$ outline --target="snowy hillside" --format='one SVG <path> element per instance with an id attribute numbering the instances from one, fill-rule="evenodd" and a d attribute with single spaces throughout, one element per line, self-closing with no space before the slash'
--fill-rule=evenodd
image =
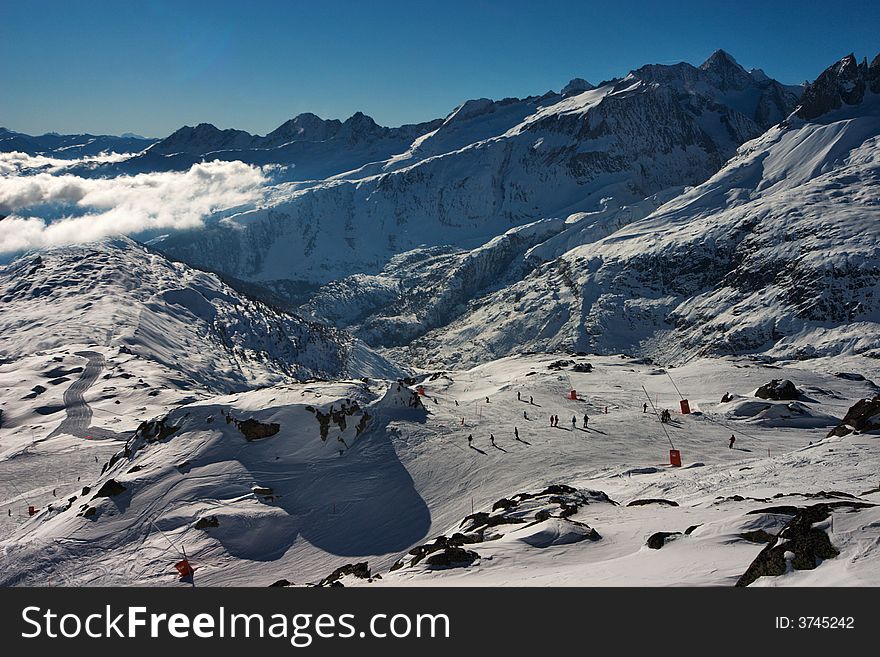
<path id="1" fill-rule="evenodd" d="M 323 283 L 355 273 L 378 274 L 394 255 L 425 246 L 475 247 L 519 225 L 546 218 L 631 204 L 667 188 L 697 184 L 715 172 L 745 140 L 756 137 L 795 107 L 797 96 L 774 80 L 748 74 L 727 55 L 717 55 L 700 68 L 687 64 L 645 67 L 591 90 L 576 84 L 568 95 L 555 93 L 523 99 L 469 101 L 395 153 L 326 180 L 278 185 L 265 206 L 213 223 L 205 230 L 169 235 L 160 248 L 188 263 L 283 291 L 285 281 Z M 318 166 L 311 159 L 301 166 Z"/>
<path id="2" fill-rule="evenodd" d="M 804 358 L 845 353 L 876 355 L 880 336 L 880 253 L 876 237 L 880 194 L 880 96 L 868 89 L 860 101 L 806 121 L 795 115 L 744 146 L 714 177 L 670 200 L 643 219 L 613 231 L 578 234 L 579 244 L 559 238 L 533 248 L 525 258 L 538 267 L 520 280 L 472 301 L 464 316 L 411 345 L 405 357 L 424 364 L 473 363 L 523 349 L 575 349 L 649 354 L 665 361 L 680 362 L 697 356 L 761 352 L 784 358 Z"/>
<path id="3" fill-rule="evenodd" d="M 392 374 L 398 370 L 344 333 L 272 309 L 235 292 L 213 275 L 173 262 L 125 238 L 78 247 L 62 247 L 25 256 L 0 269 L 0 353 L 7 361 L 54 349 L 70 349 L 72 345 L 98 346 L 114 349 L 122 348 L 177 372 L 186 386 L 226 391 L 296 379 Z"/>
<path id="4" fill-rule="evenodd" d="M 12 518 L 17 529 L 1 542 L 0 580 L 5 584 L 177 584 L 172 566 L 182 548 L 196 565 L 196 584 L 268 585 L 274 582 L 315 583 L 347 563 L 366 562 L 383 584 L 732 585 L 800 509 L 824 503 L 831 524 L 820 525 L 838 554 L 811 564 L 814 570 L 766 571 L 757 584 L 877 584 L 877 437 L 869 434 L 824 438 L 857 399 L 877 393 L 877 386 L 850 369 L 837 375 L 730 359 L 701 361 L 670 371 L 695 412 L 678 416 L 678 396 L 664 371 L 627 357 L 532 356 L 509 358 L 472 369 L 425 376 L 426 397 L 397 382 L 376 379 L 294 384 L 195 401 L 143 426 L 98 473 L 64 488 L 31 519 Z M 755 397 L 757 389 L 772 379 L 793 379 L 798 401 L 773 401 Z M 671 424 L 661 425 L 648 407 L 642 385 L 659 408 L 676 408 Z M 684 468 L 668 468 L 669 439 L 681 451 Z M 411 548 L 432 543 L 439 534 L 451 537 L 447 547 Z M 863 368 L 868 361 L 854 359 L 841 366 Z M 549 415 L 559 415 L 559 427 L 549 427 Z M 344 576 L 344 585 L 367 582 Z M 570 387 L 577 390 L 578 400 L 567 399 Z"/>

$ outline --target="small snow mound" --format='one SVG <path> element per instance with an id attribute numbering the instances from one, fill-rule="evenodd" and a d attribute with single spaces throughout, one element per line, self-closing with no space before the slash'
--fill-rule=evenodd
<path id="1" fill-rule="evenodd" d="M 537 548 L 546 548 L 558 545 L 565 545 L 580 542 L 585 540 L 598 541 L 601 537 L 596 530 L 585 524 L 563 518 L 550 518 L 509 533 L 505 538 L 522 542 Z"/>

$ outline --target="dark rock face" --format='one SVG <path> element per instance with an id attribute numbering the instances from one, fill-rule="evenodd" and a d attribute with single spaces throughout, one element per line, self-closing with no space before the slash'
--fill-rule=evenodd
<path id="1" fill-rule="evenodd" d="M 426 559 L 425 563 L 432 567 L 467 567 L 480 557 L 476 552 L 455 546 L 447 546 L 440 551 L 433 553 Z"/>
<path id="2" fill-rule="evenodd" d="M 880 55 L 873 60 L 869 67 L 866 60 L 859 64 L 852 53 L 824 71 L 812 84 L 807 85 L 801 99 L 801 104 L 797 112 L 798 117 L 808 120 L 816 118 L 828 112 L 838 109 L 844 105 L 855 105 L 861 103 L 867 87 L 876 93 L 880 90 Z"/>
<path id="3" fill-rule="evenodd" d="M 210 516 L 201 518 L 195 523 L 194 528 L 200 530 L 205 530 L 209 528 L 214 528 L 219 527 L 220 523 L 216 516 Z"/>
<path id="4" fill-rule="evenodd" d="M 775 536 L 763 530 L 754 530 L 741 533 L 740 537 L 750 542 L 757 543 L 769 543 L 775 540 Z"/>
<path id="5" fill-rule="evenodd" d="M 776 537 L 762 550 L 735 585 L 739 587 L 748 586 L 761 576 L 778 576 L 787 573 L 786 552 L 795 554 L 791 561 L 791 567 L 797 570 L 810 570 L 816 568 L 821 560 L 834 558 L 840 553 L 832 544 L 827 533 L 821 529 L 814 528 L 813 525 L 828 518 L 831 512 L 827 504 L 818 504 L 799 510 Z"/>
<path id="6" fill-rule="evenodd" d="M 243 434 L 247 441 L 251 441 L 270 437 L 276 435 L 280 429 L 280 424 L 276 423 L 264 423 L 252 418 L 242 421 L 236 421 L 235 423 L 240 432 Z"/>
<path id="7" fill-rule="evenodd" d="M 642 506 L 656 504 L 676 507 L 679 506 L 676 502 L 669 500 L 658 498 L 652 498 L 648 499 L 643 499 L 635 500 L 630 502 L 625 506 Z"/>
<path id="8" fill-rule="evenodd" d="M 771 400 L 795 400 L 799 398 L 801 394 L 800 390 L 789 380 L 774 379 L 768 383 L 758 388 L 755 394 L 759 398 Z"/>
<path id="9" fill-rule="evenodd" d="M 329 586 L 343 586 L 338 580 L 345 576 L 350 575 L 363 579 L 370 579 L 371 572 L 367 562 L 361 562 L 346 564 L 338 568 L 318 583 L 318 586 L 324 587 Z"/>
<path id="10" fill-rule="evenodd" d="M 270 589 L 272 587 L 287 587 L 291 585 L 290 581 L 286 579 L 280 579 L 276 581 L 269 585 Z"/>
<path id="11" fill-rule="evenodd" d="M 149 442 L 160 441 L 174 434 L 180 428 L 166 424 L 166 418 L 145 421 L 140 424 L 137 430 L 136 434 L 141 436 Z"/>
<path id="12" fill-rule="evenodd" d="M 114 479 L 109 479 L 104 483 L 96 493 L 94 497 L 112 497 L 120 494 L 126 491 L 126 487 L 121 484 Z"/>
<path id="13" fill-rule="evenodd" d="M 859 400 L 856 404 L 851 407 L 838 426 L 829 432 L 828 436 L 836 435 L 841 436 L 847 435 L 855 430 L 862 432 L 880 429 L 880 394 L 871 398 Z"/>
<path id="14" fill-rule="evenodd" d="M 649 537 L 646 544 L 651 549 L 660 549 L 664 546 L 667 539 L 674 536 L 679 536 L 683 534 L 680 532 L 656 532 Z"/>

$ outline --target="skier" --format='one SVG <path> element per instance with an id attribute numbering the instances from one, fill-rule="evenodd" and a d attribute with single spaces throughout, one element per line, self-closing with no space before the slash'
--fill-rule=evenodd
<path id="1" fill-rule="evenodd" d="M 515 435 L 515 439 L 518 440 L 519 440 L 518 428 L 516 426 L 514 430 Z"/>
<path id="2" fill-rule="evenodd" d="M 521 394 L 518 390 L 517 395 L 518 402 L 519 401 L 521 401 Z"/>
<path id="3" fill-rule="evenodd" d="M 459 404 L 457 400 L 455 400 L 455 406 L 459 406 Z"/>
<path id="4" fill-rule="evenodd" d="M 735 441 L 735 435 L 732 434 L 729 440 L 729 448 L 733 448 Z"/>
<path id="5" fill-rule="evenodd" d="M 529 400 L 529 402 L 532 406 L 534 403 L 533 398 L 534 397 L 530 395 Z"/>
<path id="6" fill-rule="evenodd" d="M 643 403 L 643 413 L 646 413 L 647 411 L 647 403 Z"/>
<path id="7" fill-rule="evenodd" d="M 529 419 L 526 411 L 523 411 L 523 416 L 525 420 L 527 420 Z"/>
<path id="8" fill-rule="evenodd" d="M 468 441 L 469 447 L 472 447 L 472 443 L 473 439 L 472 434 L 469 434 L 467 439 Z"/>
<path id="9" fill-rule="evenodd" d="M 490 433 L 490 442 L 492 446 L 496 446 L 495 444 L 495 440 L 494 436 L 495 435 Z"/>
<path id="10" fill-rule="evenodd" d="M 589 418 L 587 414 L 585 414 L 583 418 L 583 424 L 584 428 L 587 428 Z"/>
<path id="11" fill-rule="evenodd" d="M 577 419 L 576 421 L 576 416 L 572 416 L 572 420 L 571 421 L 573 430 L 575 427 L 576 429 Z"/>
<path id="12" fill-rule="evenodd" d="M 489 398 L 490 397 L 486 396 L 486 403 L 490 403 Z"/>
<path id="13" fill-rule="evenodd" d="M 550 417 L 550 426 L 553 427 L 554 425 L 554 417 L 552 414 Z"/>

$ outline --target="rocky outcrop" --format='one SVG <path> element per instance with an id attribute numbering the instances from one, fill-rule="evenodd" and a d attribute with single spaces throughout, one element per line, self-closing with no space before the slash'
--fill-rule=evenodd
<path id="1" fill-rule="evenodd" d="M 760 577 L 782 575 L 788 572 L 790 567 L 796 570 L 810 570 L 815 568 L 824 560 L 836 557 L 840 552 L 833 545 L 826 530 L 813 526 L 827 519 L 832 511 L 827 504 L 819 504 L 797 510 L 796 514 L 759 554 L 735 585 L 741 587 L 748 586 Z"/>
<path id="2" fill-rule="evenodd" d="M 828 436 L 844 436 L 856 431 L 863 432 L 880 430 L 880 395 L 860 400 L 850 408 L 839 425 L 830 431 Z"/>
<path id="3" fill-rule="evenodd" d="M 93 498 L 104 497 L 114 497 L 126 491 L 126 487 L 118 482 L 114 479 L 109 479 L 103 484 L 95 494 Z"/>
<path id="4" fill-rule="evenodd" d="M 266 438 L 276 435 L 280 429 L 280 424 L 276 423 L 264 423 L 254 418 L 250 418 L 242 421 L 235 418 L 230 415 L 226 415 L 226 419 L 227 423 L 233 423 L 242 434 L 248 442 Z"/>
<path id="5" fill-rule="evenodd" d="M 868 88 L 875 93 L 880 92 L 880 54 L 868 65 L 866 60 L 859 64 L 854 55 L 850 54 L 824 71 L 813 83 L 806 86 L 796 115 L 809 121 L 846 105 L 855 105 L 861 103 Z"/>
<path id="6" fill-rule="evenodd" d="M 339 580 L 346 576 L 351 576 L 363 579 L 371 579 L 371 571 L 367 562 L 359 562 L 357 563 L 350 563 L 340 567 L 335 570 L 329 575 L 321 580 L 317 585 L 318 587 L 337 586 L 343 586 Z"/>
<path id="7" fill-rule="evenodd" d="M 646 543 L 648 548 L 657 550 L 662 548 L 665 544 L 667 540 L 673 537 L 682 535 L 682 532 L 656 532 L 649 537 Z"/>
<path id="8" fill-rule="evenodd" d="M 194 528 L 200 530 L 206 530 L 210 528 L 216 528 L 220 526 L 219 521 L 216 516 L 210 516 L 201 518 L 194 524 Z"/>
<path id="9" fill-rule="evenodd" d="M 759 398 L 771 400 L 795 400 L 800 397 L 801 392 L 792 381 L 775 379 L 758 388 L 755 394 Z"/>

